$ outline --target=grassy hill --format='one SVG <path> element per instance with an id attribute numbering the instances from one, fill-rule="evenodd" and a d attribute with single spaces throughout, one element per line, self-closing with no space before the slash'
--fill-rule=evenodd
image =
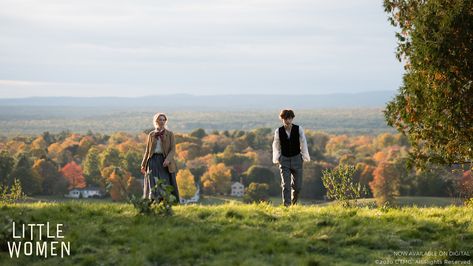
<path id="1" fill-rule="evenodd" d="M 403 259 L 430 261 L 448 259 L 454 261 L 473 261 L 473 213 L 471 208 L 454 206 L 429 208 L 406 207 L 386 210 L 366 207 L 362 208 L 346 209 L 334 205 L 322 206 L 299 206 L 288 208 L 263 204 L 249 205 L 234 202 L 218 205 L 192 205 L 174 207 L 175 215 L 171 217 L 138 216 L 130 204 L 103 202 L 68 201 L 52 203 L 26 203 L 0 206 L 1 243 L 0 265 L 211 265 L 371 265 Z M 45 259 L 21 256 L 11 259 L 5 245 L 10 236 L 11 220 L 24 223 L 64 223 L 64 241 L 71 241 L 71 255 L 62 259 L 57 257 Z M 414 254 L 400 254 L 406 251 L 414 251 Z"/>

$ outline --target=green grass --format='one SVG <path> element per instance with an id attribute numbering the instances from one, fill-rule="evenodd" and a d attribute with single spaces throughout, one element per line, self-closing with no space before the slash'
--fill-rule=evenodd
<path id="1" fill-rule="evenodd" d="M 403 207 L 411 206 L 412 207 L 446 207 L 452 205 L 459 206 L 463 204 L 461 199 L 456 198 L 438 197 L 397 197 L 396 204 Z M 92 198 L 77 199 L 73 198 L 67 198 L 60 196 L 37 196 L 33 197 L 28 197 L 25 202 L 65 202 L 70 201 L 79 202 L 77 201 L 92 203 L 90 202 L 101 203 L 114 202 L 109 198 L 98 199 Z M 203 195 L 198 205 L 218 205 L 232 203 L 243 203 L 243 197 L 221 196 L 217 196 Z M 317 204 L 323 206 L 336 204 L 336 202 L 330 201 L 324 202 L 326 201 L 311 199 L 306 199 L 302 198 L 298 203 L 302 205 L 312 205 Z M 363 207 L 374 207 L 376 204 L 374 198 L 367 198 L 365 199 L 359 199 L 357 205 Z M 270 201 L 272 205 L 277 206 L 281 205 L 282 201 L 281 197 L 271 197 Z"/>
<path id="2" fill-rule="evenodd" d="M 0 265 L 223 265 L 375 265 L 376 260 L 397 259 L 443 259 L 448 257 L 422 257 L 396 256 L 395 251 L 420 251 L 436 250 L 469 252 L 469 254 L 449 259 L 473 260 L 473 212 L 471 208 L 454 206 L 430 208 L 407 207 L 384 210 L 365 207 L 345 209 L 335 205 L 296 206 L 288 208 L 263 204 L 249 205 L 233 202 L 217 205 L 191 205 L 174 207 L 175 215 L 171 217 L 138 216 L 130 204 L 78 201 L 12 204 L 0 206 L 0 225 L 3 230 L 10 227 L 4 217 L 27 223 L 64 223 L 65 241 L 71 241 L 71 257 L 42 259 L 31 257 L 10 258 L 7 250 L 0 251 Z"/>
<path id="3" fill-rule="evenodd" d="M 405 196 L 403 197 L 397 197 L 395 204 L 401 207 L 438 207 L 459 206 L 463 205 L 463 201 L 459 198 L 437 197 L 409 197 Z M 201 198 L 200 205 L 216 205 L 232 203 L 242 203 L 244 199 L 240 197 L 222 196 L 208 196 L 206 195 Z M 327 201 L 311 199 L 305 199 L 303 198 L 299 200 L 299 204 L 304 205 L 315 205 L 326 206 L 336 204 L 338 203 L 334 201 Z M 360 207 L 375 207 L 376 203 L 374 198 L 366 198 L 358 200 L 356 205 Z M 281 197 L 270 197 L 270 202 L 273 206 L 277 206 L 282 205 L 282 201 Z"/>
<path id="4" fill-rule="evenodd" d="M 394 204 L 399 207 L 439 207 L 458 206 L 462 206 L 464 201 L 458 198 L 438 197 L 409 197 L 405 196 L 403 197 L 397 197 Z M 356 205 L 360 207 L 376 207 L 376 202 L 374 198 L 365 198 L 363 199 L 358 199 Z M 336 202 L 319 202 L 320 205 L 323 206 L 336 204 Z"/>

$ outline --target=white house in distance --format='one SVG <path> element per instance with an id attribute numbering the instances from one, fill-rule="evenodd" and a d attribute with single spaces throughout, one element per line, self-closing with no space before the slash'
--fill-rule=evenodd
<path id="1" fill-rule="evenodd" d="M 70 198 L 87 198 L 98 197 L 102 197 L 102 194 L 99 188 L 93 187 L 88 187 L 86 188 L 75 188 L 69 191 L 69 193 L 65 195 L 65 197 Z"/>
<path id="2" fill-rule="evenodd" d="M 231 196 L 239 197 L 243 197 L 244 193 L 244 185 L 242 183 L 238 182 L 234 182 L 231 186 Z"/>

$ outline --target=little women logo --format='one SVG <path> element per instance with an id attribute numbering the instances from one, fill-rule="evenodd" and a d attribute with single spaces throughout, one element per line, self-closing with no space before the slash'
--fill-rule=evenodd
<path id="1" fill-rule="evenodd" d="M 70 242 L 58 241 L 64 238 L 63 231 L 63 224 L 56 224 L 54 233 L 54 225 L 51 226 L 49 222 L 45 224 L 24 224 L 18 225 L 14 222 L 12 222 L 12 236 L 15 241 L 8 241 L 8 246 L 10 258 L 14 257 L 19 258 L 20 255 L 29 256 L 35 256 L 47 258 L 48 257 L 61 256 L 62 259 L 65 255 L 70 256 Z"/>

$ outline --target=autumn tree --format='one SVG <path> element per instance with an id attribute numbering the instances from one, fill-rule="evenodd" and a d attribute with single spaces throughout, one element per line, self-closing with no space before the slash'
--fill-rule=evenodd
<path id="1" fill-rule="evenodd" d="M 326 151 L 327 155 L 332 156 L 338 158 L 344 154 L 350 154 L 352 153 L 351 149 L 351 145 L 349 137 L 346 135 L 339 135 L 337 136 L 332 136 L 329 140 L 326 145 Z"/>
<path id="2" fill-rule="evenodd" d="M 33 160 L 33 158 L 39 159 L 37 158 L 46 158 L 47 156 L 47 151 L 42 149 L 31 149 L 29 152 Z"/>
<path id="3" fill-rule="evenodd" d="M 306 135 L 309 152 L 310 155 L 312 160 L 321 160 L 325 159 L 324 154 L 326 151 L 326 147 L 331 137 L 327 134 L 322 132 L 315 132 L 309 131 Z"/>
<path id="4" fill-rule="evenodd" d="M 201 153 L 201 148 L 198 144 L 190 142 L 182 142 L 176 145 L 176 149 L 177 157 L 181 160 L 186 161 L 194 159 L 200 155 Z"/>
<path id="5" fill-rule="evenodd" d="M 111 197 L 113 201 L 118 201 L 126 199 L 128 188 L 128 179 L 131 177 L 121 169 L 119 167 L 115 167 L 108 179 L 111 185 L 110 191 L 109 192 Z"/>
<path id="6" fill-rule="evenodd" d="M 207 134 L 204 129 L 200 128 L 197 129 L 190 133 L 190 136 L 200 139 L 201 139 L 208 135 Z"/>
<path id="7" fill-rule="evenodd" d="M 205 136 L 202 141 L 203 141 L 202 147 L 204 151 L 205 150 L 209 151 L 212 153 L 218 153 L 223 151 L 227 146 L 231 144 L 231 139 L 228 137 L 224 135 L 219 135 L 217 131 L 217 134 L 213 134 Z"/>
<path id="8" fill-rule="evenodd" d="M 61 170 L 61 174 L 65 177 L 69 184 L 68 189 L 78 188 L 82 188 L 86 187 L 86 183 L 85 178 L 83 174 L 82 168 L 76 163 L 73 161 L 65 165 Z"/>
<path id="9" fill-rule="evenodd" d="M 0 185 L 9 185 L 13 182 L 10 179 L 10 175 L 13 170 L 15 163 L 14 159 L 6 150 L 2 150 L 0 153 Z"/>
<path id="10" fill-rule="evenodd" d="M 47 149 L 48 150 L 48 154 L 51 158 L 56 160 L 57 162 L 57 158 L 62 150 L 60 143 L 53 143 L 49 145 Z"/>
<path id="11" fill-rule="evenodd" d="M 132 138 L 128 133 L 122 132 L 114 132 L 110 137 L 108 140 L 109 144 L 112 145 L 117 145 L 126 141 Z"/>
<path id="12" fill-rule="evenodd" d="M 234 150 L 234 145 L 230 145 L 225 148 L 224 152 L 217 155 L 216 158 L 216 162 L 219 163 L 223 163 L 227 166 L 231 166 L 234 171 L 237 177 L 241 176 L 254 162 L 254 158 L 253 158 L 241 153 L 236 153 Z"/>
<path id="13" fill-rule="evenodd" d="M 186 168 L 189 169 L 195 178 L 197 185 L 198 183 L 201 188 L 201 183 L 202 185 L 201 179 L 204 173 L 206 173 L 208 169 L 208 167 L 214 164 L 214 155 L 212 154 L 208 154 L 205 156 L 199 157 L 193 160 L 186 162 Z"/>
<path id="14" fill-rule="evenodd" d="M 202 176 L 201 181 L 205 192 L 212 194 L 226 194 L 230 191 L 231 181 L 231 169 L 222 163 L 218 163 L 210 166 L 207 172 Z"/>
<path id="15" fill-rule="evenodd" d="M 138 181 L 128 172 L 124 170 L 119 167 L 114 167 L 112 173 L 108 176 L 108 180 L 111 185 L 110 191 L 109 192 L 112 200 L 116 201 L 120 201 L 128 198 L 132 194 L 137 195 L 141 193 L 141 187 Z"/>
<path id="16" fill-rule="evenodd" d="M 49 159 L 39 159 L 34 162 L 33 169 L 42 179 L 42 194 L 49 195 L 62 195 L 67 192 L 68 183 L 61 174 L 58 169 L 58 165 L 53 161 Z"/>
<path id="17" fill-rule="evenodd" d="M 81 160 L 85 158 L 90 148 L 95 144 L 92 136 L 85 136 L 83 137 L 82 137 L 78 145 L 78 156 Z"/>
<path id="18" fill-rule="evenodd" d="M 41 136 L 42 138 L 46 143 L 46 147 L 50 145 L 55 142 L 55 138 L 54 135 L 50 134 L 50 132 L 46 131 L 47 132 L 43 132 Z"/>
<path id="19" fill-rule="evenodd" d="M 74 154 L 70 149 L 66 148 L 64 149 L 62 149 L 60 153 L 59 153 L 57 158 L 56 159 L 57 163 L 61 166 L 65 166 L 68 163 L 74 160 Z"/>
<path id="20" fill-rule="evenodd" d="M 38 136 L 31 144 L 31 149 L 35 149 L 46 150 L 48 145 L 47 143 L 42 136 Z"/>
<path id="21" fill-rule="evenodd" d="M 268 143 L 271 143 L 273 136 L 274 131 L 270 128 L 257 128 L 250 132 L 247 132 L 244 137 L 246 142 L 251 147 L 254 149 L 265 149 L 268 147 Z"/>
<path id="22" fill-rule="evenodd" d="M 369 187 L 369 183 L 374 179 L 373 173 L 376 168 L 375 166 L 369 164 L 363 163 L 357 163 L 355 167 L 356 170 L 355 175 L 355 180 L 365 187 Z M 365 191 L 367 192 L 367 196 L 372 196 L 371 191 Z"/>
<path id="23" fill-rule="evenodd" d="M 176 178 L 179 190 L 180 197 L 185 198 L 190 198 L 194 196 L 196 192 L 196 186 L 195 182 L 194 177 L 191 172 L 187 169 L 184 169 L 177 172 Z"/>
<path id="24" fill-rule="evenodd" d="M 88 151 L 84 161 L 83 162 L 83 171 L 87 184 L 92 185 L 96 185 L 96 186 L 100 184 L 102 180 L 102 176 L 100 170 L 100 156 L 99 151 L 95 148 L 90 148 Z"/>
<path id="25" fill-rule="evenodd" d="M 378 205 L 382 206 L 386 204 L 393 204 L 395 197 L 399 195 L 399 174 L 394 163 L 386 161 L 382 161 L 384 162 L 379 163 L 373 173 L 374 179 L 369 183 L 372 193 L 374 196 Z"/>
<path id="26" fill-rule="evenodd" d="M 142 176 L 142 175 L 140 171 L 142 159 L 142 154 L 139 153 L 135 151 L 129 151 L 127 152 L 126 152 L 122 161 L 122 164 L 125 170 L 129 172 L 133 177 L 137 178 Z"/>
<path id="27" fill-rule="evenodd" d="M 120 154 L 118 150 L 112 147 L 110 147 L 103 151 L 100 157 L 100 166 L 102 169 L 107 167 L 112 166 L 118 167 L 121 166 L 122 160 L 120 156 Z"/>
<path id="28" fill-rule="evenodd" d="M 34 172 L 32 168 L 33 164 L 30 159 L 29 155 L 26 153 L 21 153 L 17 156 L 16 163 L 10 176 L 11 176 L 12 180 L 15 179 L 19 180 L 21 182 L 23 191 L 28 195 L 37 194 L 41 192 L 41 178 Z"/>
<path id="29" fill-rule="evenodd" d="M 418 166 L 425 166 L 429 163 L 456 164 L 471 163 L 473 156 L 473 87 L 473 1 L 467 0 L 438 0 L 420 1 L 398 0 L 384 0 L 384 7 L 389 16 L 390 23 L 401 31 L 395 35 L 398 41 L 397 58 L 404 62 L 405 72 L 399 93 L 386 107 L 385 114 L 388 124 L 408 136 L 413 148 L 411 160 Z"/>
<path id="30" fill-rule="evenodd" d="M 376 138 L 374 140 L 374 146 L 378 149 L 380 150 L 390 146 L 397 145 L 395 137 L 392 134 L 388 133 L 383 133 L 376 136 Z"/>

